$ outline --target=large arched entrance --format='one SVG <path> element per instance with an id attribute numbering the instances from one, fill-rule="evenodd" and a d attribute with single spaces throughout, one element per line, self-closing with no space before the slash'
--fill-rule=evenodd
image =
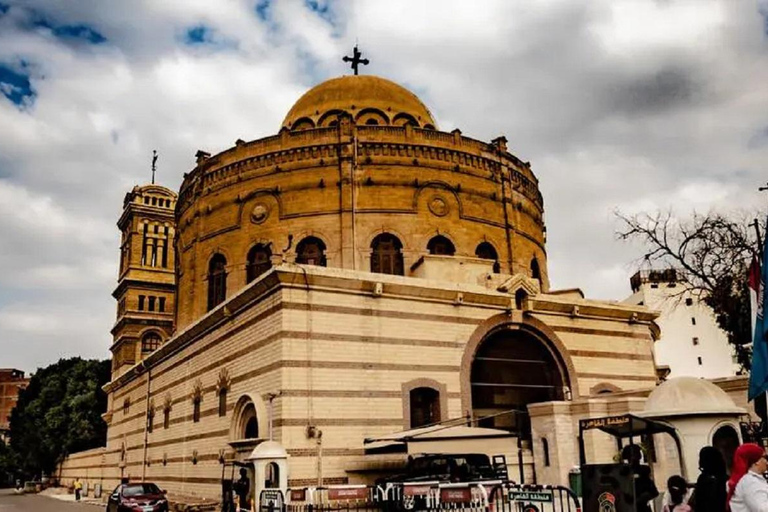
<path id="1" fill-rule="evenodd" d="M 518 434 L 525 439 L 530 439 L 531 429 L 527 409 L 528 404 L 565 399 L 564 392 L 568 384 L 565 370 L 545 342 L 533 334 L 524 330 L 500 329 L 488 335 L 479 345 L 472 363 L 470 378 L 472 414 L 478 421 L 478 426 L 508 430 Z"/>

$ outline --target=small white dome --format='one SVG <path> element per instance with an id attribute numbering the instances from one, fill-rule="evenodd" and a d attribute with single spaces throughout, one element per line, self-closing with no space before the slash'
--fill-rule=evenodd
<path id="1" fill-rule="evenodd" d="M 711 382 L 705 379 L 690 377 L 677 377 L 669 380 L 658 386 L 649 396 L 646 402 L 642 416 L 652 418 L 687 415 L 711 415 L 716 414 L 735 415 L 747 413 L 743 408 L 737 407 L 727 393 Z"/>
<path id="2" fill-rule="evenodd" d="M 251 460 L 278 459 L 287 459 L 288 455 L 286 451 L 281 444 L 275 441 L 268 440 L 261 443 L 255 447 L 248 459 Z"/>

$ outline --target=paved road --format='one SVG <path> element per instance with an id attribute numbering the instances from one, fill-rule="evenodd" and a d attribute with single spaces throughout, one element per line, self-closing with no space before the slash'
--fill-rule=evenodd
<path id="1" fill-rule="evenodd" d="M 14 495 L 12 490 L 6 490 L 0 490 L 0 512 L 98 512 L 104 509 L 90 504 L 64 502 L 53 498 L 43 496 L 31 495 Z"/>

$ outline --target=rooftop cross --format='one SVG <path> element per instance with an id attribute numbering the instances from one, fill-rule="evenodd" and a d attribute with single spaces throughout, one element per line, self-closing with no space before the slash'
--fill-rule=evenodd
<path id="1" fill-rule="evenodd" d="M 344 62 L 351 62 L 351 66 L 354 71 L 354 75 L 358 75 L 358 68 L 359 64 L 368 65 L 370 60 L 366 59 L 361 59 L 361 53 L 358 49 L 357 45 L 355 45 L 353 51 L 353 57 L 346 56 L 342 57 Z"/>
<path id="2" fill-rule="evenodd" d="M 158 157 L 156 150 L 153 150 L 152 165 L 152 178 L 151 183 L 154 184 L 155 182 L 156 164 Z"/>

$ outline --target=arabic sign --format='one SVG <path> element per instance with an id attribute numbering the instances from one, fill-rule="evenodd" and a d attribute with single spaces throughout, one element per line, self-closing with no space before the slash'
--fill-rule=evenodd
<path id="1" fill-rule="evenodd" d="M 368 489 L 365 487 L 359 487 L 357 488 L 334 488 L 328 489 L 328 498 L 332 500 L 342 500 L 363 499 L 367 499 L 368 493 Z"/>
<path id="2" fill-rule="evenodd" d="M 466 503 L 471 501 L 472 499 L 471 489 L 468 487 L 464 488 L 447 488 L 441 489 L 441 501 L 449 503 Z"/>
<path id="3" fill-rule="evenodd" d="M 617 416 L 580 420 L 580 425 L 582 429 L 586 430 L 588 429 L 626 425 L 630 423 L 631 419 L 630 417 L 625 415 L 626 416 Z"/>
<path id="4" fill-rule="evenodd" d="M 290 492 L 290 499 L 292 502 L 295 501 L 306 501 L 306 489 L 291 489 Z"/>
<path id="5" fill-rule="evenodd" d="M 428 485 L 405 485 L 403 491 L 405 496 L 419 496 L 428 495 L 430 491 L 431 487 Z"/>
<path id="6" fill-rule="evenodd" d="M 515 501 L 538 502 L 553 502 L 553 497 L 551 491 L 541 491 L 537 492 L 529 491 L 510 491 L 509 495 L 510 499 Z"/>

